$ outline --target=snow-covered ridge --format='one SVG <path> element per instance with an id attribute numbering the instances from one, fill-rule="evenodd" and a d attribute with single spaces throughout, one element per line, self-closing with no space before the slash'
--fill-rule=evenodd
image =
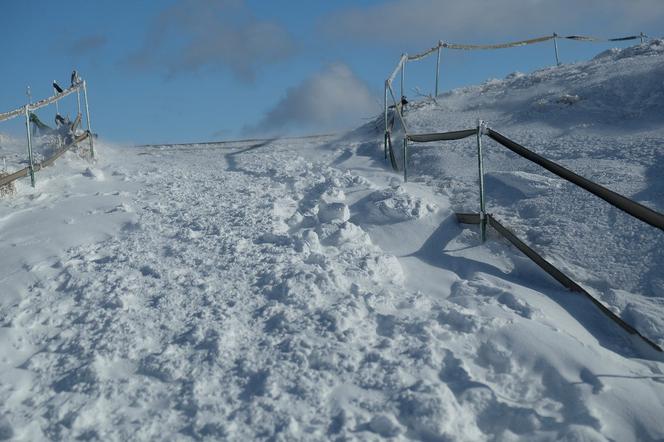
<path id="1" fill-rule="evenodd" d="M 411 182 L 405 184 L 383 163 L 381 132 L 373 124 L 341 139 L 285 140 L 236 146 L 134 149 L 99 145 L 99 161 L 95 167 L 69 154 L 56 169 L 47 170 L 34 191 L 21 182 L 18 194 L 0 205 L 0 439 L 35 440 L 81 439 L 272 440 L 659 440 L 664 438 L 664 360 L 638 345 L 582 298 L 569 293 L 496 235 L 482 247 L 475 229 L 457 225 L 453 211 L 477 210 L 477 164 L 472 140 L 412 148 Z M 465 129 L 480 117 L 516 140 L 617 191 L 661 210 L 664 129 L 654 118 L 643 123 L 636 101 L 596 122 L 593 110 L 605 102 L 606 81 L 628 93 L 631 71 L 655 85 L 663 62 L 651 43 L 638 54 L 553 68 L 457 91 L 412 106 L 405 118 L 419 132 Z M 663 344 L 662 234 L 646 229 L 588 195 L 487 143 L 487 180 L 489 210 L 650 337 Z M 522 103 L 540 111 L 525 113 Z"/>
<path id="2" fill-rule="evenodd" d="M 645 44 L 621 50 L 617 49 L 606 51 L 589 61 L 541 69 L 530 74 L 514 73 L 501 80 L 491 79 L 480 85 L 456 89 L 439 97 L 440 108 L 451 112 L 472 111 L 499 128 L 506 123 L 534 123 L 577 130 L 592 126 L 598 129 L 609 130 L 617 129 L 623 133 L 633 130 L 641 130 L 662 121 L 659 117 L 664 110 L 664 85 L 661 80 L 664 70 L 661 61 L 664 45 L 664 40 L 652 40 Z M 429 128 L 439 116 L 436 112 L 432 112 L 429 119 L 422 115 Z M 439 131 L 446 128 L 446 120 L 438 120 Z M 463 128 L 471 127 L 474 123 L 470 118 Z M 414 133 L 418 132 L 415 126 L 408 129 Z M 418 122 L 409 121 L 410 127 Z"/>

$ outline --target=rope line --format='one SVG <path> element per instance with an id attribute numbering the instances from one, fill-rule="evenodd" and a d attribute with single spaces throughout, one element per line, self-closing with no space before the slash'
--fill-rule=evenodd
<path id="1" fill-rule="evenodd" d="M 544 42 L 553 39 L 557 37 L 553 35 L 548 35 L 550 36 L 545 36 L 531 39 L 513 42 L 497 44 L 481 45 L 465 44 L 447 43 L 443 42 L 442 45 L 443 48 L 463 50 L 481 50 L 498 49 L 522 46 Z"/>
<path id="2" fill-rule="evenodd" d="M 21 107 L 21 108 L 3 113 L 0 113 L 0 121 L 3 121 L 8 120 L 20 115 L 23 115 L 25 111 L 25 106 Z"/>
<path id="3" fill-rule="evenodd" d="M 403 54 L 400 59 L 396 67 L 388 79 L 388 82 L 391 83 L 398 74 L 403 64 L 408 60 L 408 56 L 405 54 Z"/>
<path id="4" fill-rule="evenodd" d="M 417 54 L 407 56 L 407 61 L 415 61 L 420 60 L 435 52 L 440 48 L 459 50 L 490 50 L 517 47 L 540 43 L 555 39 L 565 39 L 579 41 L 606 42 L 612 42 L 636 40 L 649 37 L 644 34 L 613 38 L 603 38 L 591 36 L 576 35 L 562 36 L 555 34 L 544 36 L 519 41 L 495 44 L 487 44 L 483 45 L 477 44 L 464 44 L 439 41 L 437 45 L 422 52 Z M 390 81 L 394 79 L 401 65 L 401 61 L 390 78 Z"/>
<path id="5" fill-rule="evenodd" d="M 28 110 L 31 111 L 36 110 L 58 101 L 63 98 L 78 90 L 82 87 L 82 83 L 78 83 L 66 89 L 61 93 L 55 95 L 38 101 L 33 103 L 27 104 Z M 0 113 L 0 121 L 8 120 L 20 115 L 24 115 L 26 105 L 19 108 L 8 112 Z"/>

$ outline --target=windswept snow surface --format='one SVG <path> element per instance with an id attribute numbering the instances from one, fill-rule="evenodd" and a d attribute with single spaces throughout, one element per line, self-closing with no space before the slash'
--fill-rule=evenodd
<path id="1" fill-rule="evenodd" d="M 31 440 L 201 440 L 589 440 L 662 440 L 664 436 L 664 357 L 623 332 L 583 298 L 568 292 L 493 233 L 481 246 L 476 228 L 457 225 L 453 212 L 477 209 L 475 148 L 472 141 L 412 147 L 410 162 L 411 182 L 405 184 L 383 161 L 379 125 L 368 125 L 345 137 L 164 148 L 129 148 L 98 145 L 99 162 L 91 166 L 72 152 L 39 175 L 35 191 L 20 181 L 17 194 L 0 204 L 0 439 Z M 664 94 L 664 44 L 657 42 L 606 54 L 588 63 L 552 68 L 453 92 L 413 106 L 406 118 L 414 132 L 466 129 L 480 116 L 497 130 L 580 173 L 661 211 L 664 143 L 661 118 Z M 489 210 L 660 345 L 664 344 L 662 235 L 487 142 Z"/>

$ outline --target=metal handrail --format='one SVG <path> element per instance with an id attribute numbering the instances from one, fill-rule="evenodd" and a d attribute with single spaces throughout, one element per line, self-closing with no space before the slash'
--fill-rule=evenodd
<path id="1" fill-rule="evenodd" d="M 40 162 L 33 165 L 32 173 L 33 173 L 51 165 L 63 154 L 75 145 L 92 135 L 87 131 L 74 139 L 71 143 L 58 150 L 50 157 Z M 5 176 L 0 177 L 0 187 L 10 183 L 16 180 L 31 175 L 30 165 L 24 168 Z"/>
<path id="2" fill-rule="evenodd" d="M 598 309 L 630 334 L 637 336 L 657 351 L 662 352 L 662 348 L 610 310 L 578 284 L 550 263 L 517 237 L 490 214 L 486 212 L 482 145 L 481 138 L 485 135 L 520 156 L 544 168 L 558 176 L 588 191 L 630 215 L 654 227 L 664 230 L 664 215 L 653 210 L 587 179 L 556 163 L 541 156 L 488 127 L 483 121 L 479 120 L 476 129 L 438 133 L 409 135 L 408 139 L 413 142 L 424 143 L 434 141 L 459 140 L 477 134 L 477 146 L 480 204 L 479 214 L 456 214 L 459 221 L 463 223 L 479 224 L 481 241 L 485 241 L 487 224 L 491 226 L 545 271 L 568 289 L 586 296 Z"/>
<path id="3" fill-rule="evenodd" d="M 68 88 L 47 98 L 31 103 L 25 105 L 20 108 L 4 113 L 0 113 L 0 122 L 14 118 L 20 115 L 24 116 L 26 129 L 27 147 L 28 167 L 24 170 L 12 173 L 4 177 L 0 182 L 5 184 L 23 176 L 30 175 L 32 187 L 35 187 L 35 171 L 42 167 L 36 167 L 33 160 L 32 141 L 30 118 L 31 111 L 37 110 L 54 103 L 56 104 L 56 112 L 58 112 L 57 105 L 58 101 L 77 91 L 78 113 L 78 119 L 81 115 L 80 90 L 82 89 L 85 103 L 86 129 L 87 133 L 92 133 L 87 91 L 86 81 L 80 79 L 74 70 L 72 78 L 72 85 Z M 95 157 L 93 137 L 88 136 L 91 159 Z M 61 90 L 54 81 L 54 89 Z"/>
<path id="4" fill-rule="evenodd" d="M 391 75 L 389 76 L 387 81 L 391 84 L 394 80 L 404 64 L 405 63 L 407 62 L 408 58 L 407 54 L 402 54 L 402 55 L 397 65 Z"/>
<path id="5" fill-rule="evenodd" d="M 63 98 L 80 89 L 84 85 L 81 83 L 77 83 L 59 93 L 52 96 L 33 103 L 29 103 L 17 109 L 8 112 L 0 113 L 0 121 L 5 121 L 23 114 L 27 105 L 29 111 L 33 111 L 44 107 Z"/>
<path id="6" fill-rule="evenodd" d="M 544 168 L 554 174 L 566 180 L 604 200 L 610 204 L 637 219 L 659 229 L 664 231 L 664 215 L 637 202 L 579 175 L 568 169 L 532 151 L 490 128 L 486 126 L 482 127 L 477 129 L 471 129 L 439 133 L 419 134 L 406 134 L 407 140 L 418 143 L 438 141 L 460 140 L 481 132 L 480 135 L 485 134 L 490 138 L 520 156 Z"/>
<path id="7" fill-rule="evenodd" d="M 578 186 L 604 200 L 615 207 L 636 218 L 654 227 L 664 230 L 664 215 L 657 212 L 641 204 L 589 180 L 554 162 L 543 157 L 513 141 L 501 134 L 489 128 L 487 128 L 487 135 L 495 141 L 522 157 L 546 169 L 552 173 Z"/>

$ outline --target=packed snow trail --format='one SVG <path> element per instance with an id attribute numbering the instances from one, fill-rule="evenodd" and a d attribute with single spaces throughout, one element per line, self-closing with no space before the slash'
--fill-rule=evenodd
<path id="1" fill-rule="evenodd" d="M 374 159 L 378 143 L 274 143 L 234 149 L 159 149 L 108 151 L 107 165 L 77 178 L 108 186 L 106 194 L 125 195 L 116 233 L 107 240 L 80 245 L 29 269 L 34 282 L 20 294 L 20 302 L 3 306 L 2 436 L 20 439 L 127 438 L 316 440 L 340 438 L 363 440 L 374 438 L 478 440 L 505 437 L 536 439 L 614 438 L 624 440 L 662 438 L 662 363 L 638 360 L 625 334 L 541 275 L 533 277 L 536 289 L 524 287 L 516 274 L 539 273 L 500 243 L 477 248 L 477 234 L 456 226 L 447 199 L 416 184 L 403 186 Z M 95 210 L 72 215 L 80 223 Z M 15 205 L 34 205 L 20 196 Z M 137 193 L 111 192 L 132 187 Z M 37 188 L 37 200 L 47 195 Z"/>

